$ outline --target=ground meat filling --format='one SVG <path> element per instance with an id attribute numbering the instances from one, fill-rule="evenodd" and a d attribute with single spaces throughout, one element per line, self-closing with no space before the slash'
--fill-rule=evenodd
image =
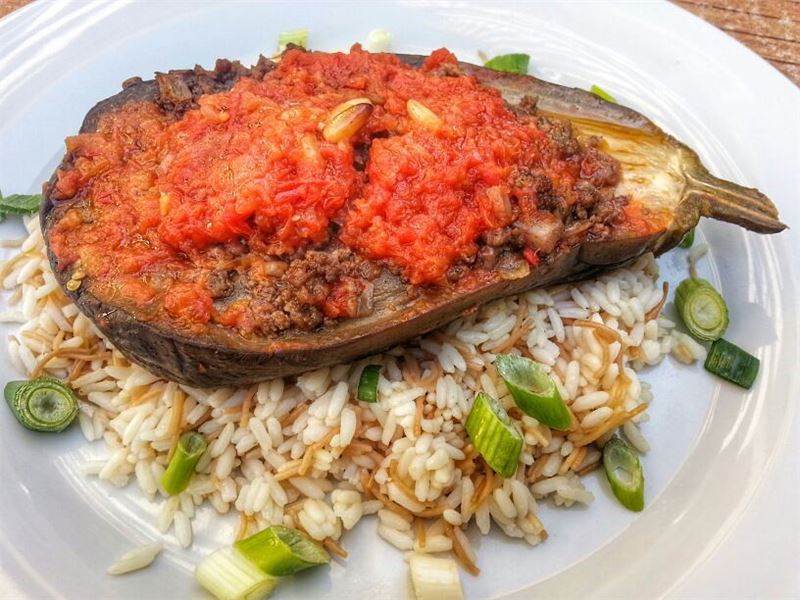
<path id="1" fill-rule="evenodd" d="M 313 330 L 372 313 L 375 281 L 384 270 L 396 274 L 413 294 L 426 287 L 475 285 L 500 270 L 548 262 L 566 247 L 605 237 L 624 214 L 627 199 L 613 194 L 620 177 L 620 165 L 601 150 L 601 139 L 577 139 L 569 123 L 538 114 L 535 98 L 524 98 L 516 108 L 509 108 L 497 91 L 463 75 L 453 55 L 443 49 L 432 54 L 418 70 L 407 66 L 391 55 L 369 55 L 355 46 L 349 55 L 289 51 L 278 65 L 263 58 L 251 69 L 220 59 L 212 72 L 201 68 L 156 75 L 153 102 L 130 102 L 97 118 L 96 131 L 67 139 L 68 156 L 49 192 L 59 204 L 50 242 L 60 270 L 81 266 L 96 297 L 136 310 L 138 316 L 155 321 L 165 319 L 197 334 L 213 323 L 250 338 Z M 343 137 L 330 126 L 335 116 L 354 103 L 365 117 L 352 121 Z M 134 78 L 124 84 L 135 91 L 142 82 Z"/>

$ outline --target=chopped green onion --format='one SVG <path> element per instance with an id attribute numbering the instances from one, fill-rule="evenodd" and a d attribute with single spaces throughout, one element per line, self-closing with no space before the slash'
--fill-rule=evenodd
<path id="1" fill-rule="evenodd" d="M 361 373 L 357 389 L 357 400 L 364 402 L 373 403 L 377 402 L 377 391 L 380 372 L 382 367 L 379 365 L 366 365 Z"/>
<path id="2" fill-rule="evenodd" d="M 498 373 L 502 378 L 519 408 L 526 414 L 534 418 L 541 423 L 558 430 L 568 430 L 572 420 L 571 415 L 560 395 L 559 391 L 552 379 L 540 364 L 522 356 L 504 355 L 498 355 L 495 363 Z"/>
<path id="3" fill-rule="evenodd" d="M 254 564 L 233 547 L 226 547 L 216 551 L 202 561 L 195 569 L 195 576 L 198 582 L 218 600 L 256 600 L 268 596 L 278 583 L 278 579 L 263 572 Z"/>
<path id="4" fill-rule="evenodd" d="M 679 245 L 680 248 L 690 248 L 693 244 L 695 235 L 695 231 L 693 227 L 689 232 L 687 232 L 680 242 Z"/>
<path id="5" fill-rule="evenodd" d="M 457 568 L 454 560 L 447 558 L 435 558 L 428 555 L 415 553 L 410 556 L 409 564 L 414 594 L 417 600 L 463 600 L 463 594 Z"/>
<path id="6" fill-rule="evenodd" d="M 644 509 L 644 479 L 642 467 L 637 454 L 625 441 L 618 437 L 614 437 L 606 443 L 603 449 L 603 464 L 606 475 L 613 492 L 622 505 L 630 510 L 638 512 Z"/>
<path id="7" fill-rule="evenodd" d="M 161 478 L 162 487 L 167 494 L 174 495 L 181 493 L 188 486 L 193 475 L 197 464 L 207 447 L 206 439 L 200 434 L 195 432 L 188 432 L 181 436 L 167 468 Z"/>
<path id="8" fill-rule="evenodd" d="M 309 33 L 309 29 L 298 29 L 296 30 L 287 31 L 279 33 L 278 44 L 278 52 L 283 52 L 290 43 L 305 48 L 307 45 Z"/>
<path id="9" fill-rule="evenodd" d="M 474 446 L 491 468 L 504 477 L 512 477 L 516 471 L 523 444 L 522 436 L 502 406 L 494 398 L 481 391 L 476 397 L 465 424 L 465 428 Z"/>
<path id="10" fill-rule="evenodd" d="M 520 53 L 511 53 L 497 56 L 487 61 L 484 65 L 484 67 L 497 71 L 515 73 L 524 75 L 528 73 L 530 57 L 528 54 Z"/>
<path id="11" fill-rule="evenodd" d="M 278 576 L 289 575 L 310 567 L 328 563 L 331 558 L 323 548 L 296 530 L 280 526 L 272 526 L 229 547 L 218 550 L 202 561 L 195 569 L 195 578 L 219 600 L 254 600 L 265 597 L 271 592 L 279 581 Z"/>
<path id="12" fill-rule="evenodd" d="M 275 576 L 287 576 L 308 568 L 330 562 L 330 556 L 321 546 L 296 530 L 281 526 L 272 526 L 262 531 L 235 543 L 234 547 L 244 556 L 265 573 Z"/>
<path id="13" fill-rule="evenodd" d="M 613 103 L 617 102 L 614 96 L 613 96 L 598 86 L 593 84 L 590 89 L 590 92 L 595 95 L 608 102 Z"/>
<path id="14" fill-rule="evenodd" d="M 739 347 L 721 338 L 712 344 L 704 364 L 706 370 L 746 389 L 750 389 L 758 373 L 760 363 L 759 359 L 751 355 Z"/>
<path id="15" fill-rule="evenodd" d="M 42 194 L 25 195 L 19 194 L 14 194 L 4 197 L 0 192 L 0 212 L 4 217 L 6 214 L 23 215 L 30 215 L 36 213 L 39 209 L 42 199 Z"/>
<path id="16" fill-rule="evenodd" d="M 4 393 L 5 399 L 17 420 L 25 427 L 31 430 L 43 432 L 60 432 L 70 425 L 77 415 L 78 409 L 78 401 L 72 389 L 58 380 L 46 377 L 26 381 L 12 381 L 5 386 Z"/>
<path id="17" fill-rule="evenodd" d="M 697 278 L 688 278 L 680 283 L 676 290 L 675 305 L 684 323 L 692 336 L 701 341 L 713 341 L 719 338 L 724 334 L 729 322 L 727 305 L 722 297 L 707 280 Z"/>

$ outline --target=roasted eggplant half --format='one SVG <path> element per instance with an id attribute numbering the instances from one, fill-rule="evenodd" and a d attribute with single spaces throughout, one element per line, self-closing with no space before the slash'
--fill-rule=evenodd
<path id="1" fill-rule="evenodd" d="M 675 246 L 703 215 L 765 234 L 785 229 L 773 204 L 760 192 L 711 176 L 693 151 L 638 113 L 582 90 L 458 62 L 443 50 L 431 56 L 383 55 L 379 64 L 360 50 L 337 56 L 291 50 L 278 65 L 263 58 L 251 69 L 223 60 L 211 72 L 198 68 L 157 75 L 154 81 L 128 80 L 120 93 L 99 103 L 87 114 L 79 135 L 67 140 L 67 155 L 45 188 L 41 223 L 53 271 L 67 294 L 127 358 L 166 378 L 195 386 L 243 385 L 352 360 L 381 351 L 443 325 L 481 304 L 539 286 L 580 279 L 623 264 L 648 251 L 660 254 Z M 366 247 L 348 229 L 347 210 L 366 195 L 364 185 L 375 185 L 377 149 L 387 150 L 393 138 L 408 133 L 405 117 L 391 117 L 391 110 L 403 112 L 432 131 L 449 125 L 447 112 L 410 99 L 398 109 L 385 87 L 377 92 L 357 70 L 366 63 L 393 84 L 425 75 L 456 93 L 493 94 L 505 106 L 492 118 L 522 121 L 525 144 L 534 138 L 544 154 L 555 148 L 554 164 L 576 166 L 567 191 L 589 198 L 583 210 L 554 191 L 552 178 L 516 165 L 517 182 L 484 194 L 509 214 L 494 230 L 478 232 L 436 277 L 409 260 L 405 266 Z M 302 160 L 344 156 L 343 167 L 307 177 L 305 193 L 351 194 L 330 220 L 312 225 L 307 206 L 253 234 L 262 213 L 237 220 L 241 235 L 218 238 L 215 218 L 240 218 L 252 186 L 279 186 L 271 198 L 285 199 L 287 192 L 273 178 L 284 163 L 257 165 L 259 177 L 241 178 L 241 153 L 225 164 L 224 149 L 263 143 L 268 154 L 280 135 L 294 135 L 291 122 L 303 108 L 262 85 L 280 75 L 307 69 L 280 89 L 312 91 L 316 102 L 325 102 L 319 78 L 338 81 L 348 97 L 285 152 L 303 152 Z M 175 207 L 175 194 L 158 187 L 168 173 L 197 201 Z M 268 124 L 254 117 L 237 130 L 232 123 L 237 110 L 253 115 L 276 109 Z M 378 237 L 369 218 L 361 231 L 372 243 Z M 459 104 L 453 98 L 453 111 L 472 111 L 476 104 Z M 157 140 L 157 149 L 146 154 L 142 139 Z M 598 183 L 594 167 L 609 171 Z M 286 177 L 299 177 L 296 161 Z M 153 240 L 168 239 L 169 252 Z M 450 148 L 462 149 L 463 134 Z M 266 126 L 263 139 L 252 136 Z M 300 231 L 302 246 L 292 245 Z M 449 248 L 431 248 L 432 255 Z M 536 217 L 525 213 L 534 205 Z"/>

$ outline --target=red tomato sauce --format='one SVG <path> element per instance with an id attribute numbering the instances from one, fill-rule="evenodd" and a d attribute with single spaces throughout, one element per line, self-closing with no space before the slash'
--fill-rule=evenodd
<path id="1" fill-rule="evenodd" d="M 159 298 L 170 317 L 188 323 L 236 323 L 245 309 L 238 303 L 218 312 L 199 273 L 214 266 L 213 247 L 244 240 L 254 257 L 284 257 L 329 240 L 334 222 L 340 240 L 362 257 L 385 262 L 415 284 L 445 284 L 447 270 L 458 261 L 476 254 L 481 234 L 510 224 L 509 200 L 514 169 L 535 168 L 545 173 L 569 204 L 581 164 L 561 159 L 558 146 L 537 128 L 535 118 L 511 112 L 497 91 L 479 84 L 473 77 L 446 75 L 456 70 L 456 58 L 446 50 L 436 50 L 419 70 L 403 65 L 392 55 L 365 53 L 357 45 L 348 55 L 288 51 L 279 64 L 261 80 L 243 77 L 229 91 L 200 97 L 199 106 L 178 117 L 149 103 L 131 103 L 101 118 L 97 133 L 79 135 L 66 140 L 74 164 L 59 173 L 52 196 L 58 199 L 83 198 L 92 209 L 76 207 L 67 211 L 51 233 L 51 246 L 62 268 L 80 260 L 103 296 L 157 307 Z M 333 108 L 352 98 L 368 98 L 375 107 L 365 126 L 349 140 L 331 143 L 320 133 Z M 321 310 L 332 319 L 347 315 L 358 286 L 345 280 L 320 301 Z M 408 100 L 419 102 L 438 119 L 435 128 L 409 114 Z M 370 143 L 366 168 L 357 168 L 356 151 Z M 537 208 L 518 198 L 520 211 Z M 538 261 L 534 248 L 525 257 Z"/>

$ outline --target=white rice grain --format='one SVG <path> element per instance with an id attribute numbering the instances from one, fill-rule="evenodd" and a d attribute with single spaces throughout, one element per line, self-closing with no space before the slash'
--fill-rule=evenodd
<path id="1" fill-rule="evenodd" d="M 377 530 L 378 535 L 392 545 L 402 551 L 412 550 L 414 546 L 414 542 L 409 534 L 393 529 L 382 524 L 379 524 Z"/>
<path id="2" fill-rule="evenodd" d="M 318 482 L 306 477 L 293 477 L 288 479 L 289 483 L 302 494 L 307 497 L 320 500 L 324 498 L 325 494 Z"/>
<path id="3" fill-rule="evenodd" d="M 590 429 L 605 422 L 613 413 L 613 409 L 606 406 L 601 406 L 588 414 L 582 419 L 580 424 L 583 429 Z"/>
<path id="4" fill-rule="evenodd" d="M 628 440 L 639 452 L 644 453 L 648 452 L 650 448 L 649 444 L 636 425 L 629 421 L 624 424 L 623 429 L 625 436 Z"/>
<path id="5" fill-rule="evenodd" d="M 175 534 L 179 543 L 182 548 L 187 548 L 191 545 L 193 536 L 191 522 L 187 515 L 180 511 L 177 511 L 174 516 Z"/>
<path id="6" fill-rule="evenodd" d="M 164 547 L 161 543 L 153 543 L 138 547 L 126 552 L 120 556 L 118 560 L 107 569 L 108 575 L 120 575 L 147 567 L 151 564 Z"/>
<path id="7" fill-rule="evenodd" d="M 593 409 L 603 405 L 610 399 L 610 395 L 608 392 L 600 391 L 585 394 L 575 399 L 571 406 L 572 412 L 581 412 Z"/>

